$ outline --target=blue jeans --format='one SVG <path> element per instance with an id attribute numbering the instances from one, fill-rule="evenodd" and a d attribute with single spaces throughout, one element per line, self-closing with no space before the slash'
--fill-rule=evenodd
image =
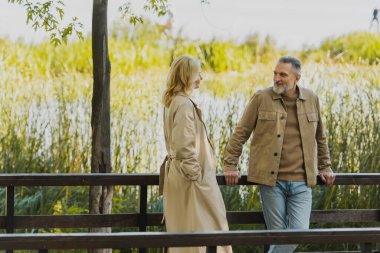
<path id="1" fill-rule="evenodd" d="M 275 187 L 260 185 L 260 194 L 262 203 L 265 222 L 268 229 L 308 229 L 311 210 L 312 198 L 312 189 L 304 182 L 292 182 L 277 180 Z M 271 245 L 268 253 L 292 253 L 298 245 Z"/>

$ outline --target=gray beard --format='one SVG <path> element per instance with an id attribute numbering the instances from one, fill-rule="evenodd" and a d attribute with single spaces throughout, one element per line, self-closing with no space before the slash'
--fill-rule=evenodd
<path id="1" fill-rule="evenodd" d="M 281 95 L 285 93 L 286 91 L 286 87 L 284 86 L 279 86 L 275 84 L 273 86 L 273 92 L 279 95 Z"/>

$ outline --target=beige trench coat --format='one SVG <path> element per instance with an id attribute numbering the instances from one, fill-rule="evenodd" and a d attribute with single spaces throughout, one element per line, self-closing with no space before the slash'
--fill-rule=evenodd
<path id="1" fill-rule="evenodd" d="M 215 175 L 216 163 L 212 147 L 209 141 L 204 124 L 201 117 L 201 113 L 192 100 L 184 95 L 177 95 L 173 100 L 169 108 L 165 108 L 164 113 L 164 130 L 166 146 L 169 158 L 166 164 L 163 193 L 164 207 L 164 213 L 166 224 L 166 228 L 168 232 L 198 232 L 222 230 L 229 230 L 226 218 L 226 212 L 224 203 Z M 207 252 L 205 247 L 186 248 L 170 248 L 169 253 L 194 253 Z M 233 251 L 229 245 L 225 247 L 218 247 L 218 252 L 225 252 L 229 253 Z"/>

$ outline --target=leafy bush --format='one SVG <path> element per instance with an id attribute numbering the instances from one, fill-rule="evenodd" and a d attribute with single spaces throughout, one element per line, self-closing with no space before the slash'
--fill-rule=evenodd
<path id="1" fill-rule="evenodd" d="M 323 41 L 318 49 L 306 49 L 301 53 L 302 57 L 319 62 L 328 61 L 326 62 L 345 63 L 371 64 L 369 65 L 380 64 L 380 34 L 376 33 L 362 32 L 357 32 L 334 38 L 330 38 Z"/>

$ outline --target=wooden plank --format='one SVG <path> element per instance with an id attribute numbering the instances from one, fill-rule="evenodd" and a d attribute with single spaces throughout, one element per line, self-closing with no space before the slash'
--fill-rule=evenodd
<path id="1" fill-rule="evenodd" d="M 229 224 L 263 224 L 265 223 L 263 213 L 261 212 L 256 211 L 252 212 L 244 211 L 233 211 L 235 212 L 229 211 L 231 212 L 227 212 L 227 219 Z"/>
<path id="2" fill-rule="evenodd" d="M 343 222 L 347 223 L 374 222 L 380 222 L 380 209 L 343 209 L 339 210 L 312 210 L 310 222 L 322 224 L 323 223 L 339 223 Z M 228 224 L 265 224 L 263 213 L 258 211 L 251 212 L 249 211 L 228 211 L 227 214 Z M 161 223 L 163 215 L 162 213 L 147 213 L 147 226 L 161 226 Z"/>
<path id="3" fill-rule="evenodd" d="M 15 186 L 79 186 L 102 185 L 158 185 L 158 174 L 117 174 L 111 173 L 77 174 L 66 174 L 43 173 L 39 174 L 4 174 L 0 175 L 0 186 L 14 185 Z"/>
<path id="4" fill-rule="evenodd" d="M 380 173 L 336 173 L 336 178 L 334 184 L 335 185 L 380 185 Z M 256 185 L 258 184 L 250 182 L 247 180 L 247 176 L 245 173 L 244 175 L 242 175 L 240 181 L 239 179 L 238 185 Z M 219 184 L 220 185 L 224 185 L 226 184 L 224 178 L 224 176 L 219 174 L 218 176 L 217 174 L 217 180 Z M 324 184 L 318 176 L 317 178 L 317 183 L 318 185 L 322 185 Z"/>
<path id="5" fill-rule="evenodd" d="M 380 173 L 337 173 L 336 175 L 336 179 L 334 183 L 336 185 L 380 185 Z M 319 181 L 321 180 L 318 177 Z"/>
<path id="6" fill-rule="evenodd" d="M 164 224 L 163 217 L 163 213 L 147 213 L 147 226 L 163 226 Z"/>
<path id="7" fill-rule="evenodd" d="M 310 219 L 310 223 L 316 223 L 320 224 L 327 223 L 350 223 L 373 222 L 380 222 L 380 209 L 342 209 L 340 210 L 313 210 Z M 229 224 L 266 224 L 262 212 L 254 211 L 256 212 L 248 212 L 227 212 L 227 217 Z"/>
<path id="8" fill-rule="evenodd" d="M 316 252 L 318 251 L 315 251 L 311 252 L 296 252 L 299 253 L 361 253 L 361 251 L 325 251 L 319 252 L 321 251 Z M 373 253 L 375 253 L 374 251 Z"/>
<path id="9" fill-rule="evenodd" d="M 172 247 L 206 246 L 225 245 L 244 245 L 283 244 L 340 243 L 377 243 L 380 237 L 380 228 L 356 228 L 354 229 L 325 229 L 303 230 L 282 230 L 284 231 L 272 230 L 240 231 L 200 233 L 169 233 L 153 232 L 131 233 L 96 233 L 92 234 L 88 233 L 64 234 L 5 234 L 0 237 L 0 249 L 58 249 L 101 248 L 131 248 L 152 247 L 156 248 L 165 246 Z"/>
<path id="10" fill-rule="evenodd" d="M 79 228 L 102 227 L 139 227 L 139 223 L 140 215 L 137 213 L 130 213 L 128 214 L 120 214 L 98 215 L 91 214 L 69 215 L 21 215 L 15 216 L 14 223 L 15 229 L 22 229 L 43 228 L 47 229 L 52 228 Z M 164 226 L 161 222 L 163 217 L 162 213 L 156 213 L 152 214 L 147 214 L 147 226 Z M 0 229 L 5 228 L 5 217 L 0 215 Z"/>
<path id="11" fill-rule="evenodd" d="M 23 216 L 21 215 L 15 216 L 14 221 L 14 227 L 15 229 L 50 228 L 79 228 L 102 227 L 138 227 L 138 221 L 139 215 L 136 213 L 132 214 L 120 214 L 98 215 L 92 214 L 70 215 L 27 215 Z M 0 220 L 0 224 L 2 224 L 1 219 Z"/>
<path id="12" fill-rule="evenodd" d="M 318 224 L 327 223 L 353 222 L 380 222 L 380 209 L 342 209 L 340 210 L 313 210 L 311 214 L 310 222 L 313 223 L 320 223 Z"/>
<path id="13" fill-rule="evenodd" d="M 78 186 L 101 185 L 158 185 L 158 174 L 117 174 L 113 173 L 95 174 L 56 174 L 50 173 L 44 174 L 4 174 L 0 175 L 0 186 L 7 186 L 11 185 L 16 186 Z M 337 173 L 336 178 L 335 185 L 380 185 L 380 173 Z M 238 185 L 255 185 L 255 183 L 249 182 L 247 180 L 247 175 L 243 175 L 239 181 Z M 223 175 L 216 175 L 219 185 L 225 185 L 225 181 Z M 318 184 L 322 184 L 319 178 L 318 179 Z"/>
<path id="14" fill-rule="evenodd" d="M 127 214 L 121 214 L 99 215 L 90 214 L 70 215 L 19 215 L 14 217 L 14 229 L 20 229 L 43 228 L 81 228 L 109 226 L 110 227 L 139 227 L 139 221 L 141 218 L 138 213 L 129 213 Z M 320 224 L 325 223 L 339 223 L 344 222 L 348 223 L 363 222 L 380 222 L 380 209 L 345 209 L 343 210 L 313 210 L 311 216 L 311 223 L 316 223 Z M 262 212 L 257 211 L 253 212 L 244 211 L 242 212 L 227 212 L 227 217 L 229 224 L 263 224 L 265 223 Z M 163 213 L 147 213 L 146 226 L 162 226 Z M 0 216 L 0 229 L 6 229 L 6 216 Z"/>

